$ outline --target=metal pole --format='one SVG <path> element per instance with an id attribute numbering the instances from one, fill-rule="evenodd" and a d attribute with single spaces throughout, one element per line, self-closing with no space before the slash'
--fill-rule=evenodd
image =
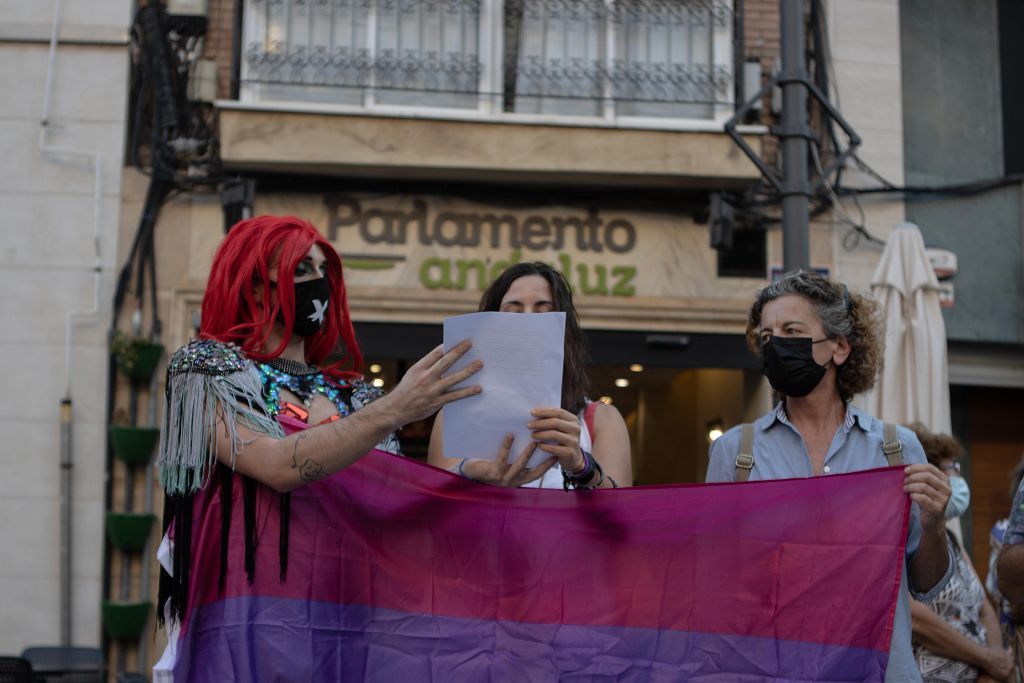
<path id="1" fill-rule="evenodd" d="M 810 192 L 807 163 L 810 129 L 807 119 L 807 92 L 800 79 L 807 79 L 804 46 L 804 0 L 781 0 L 782 86 L 783 101 L 782 122 L 779 137 L 782 143 L 783 185 L 783 263 L 785 272 L 809 266 L 809 214 L 808 209 Z"/>

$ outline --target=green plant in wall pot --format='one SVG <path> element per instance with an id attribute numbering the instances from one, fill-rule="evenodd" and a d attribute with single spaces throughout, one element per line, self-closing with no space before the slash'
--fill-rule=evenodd
<path id="1" fill-rule="evenodd" d="M 138 638 L 145 628 L 152 605 L 149 601 L 139 602 L 128 602 L 124 603 L 104 601 L 101 608 L 104 627 L 111 638 L 129 640 Z"/>
<path id="2" fill-rule="evenodd" d="M 151 378 L 164 351 L 164 346 L 141 337 L 131 336 L 119 331 L 114 334 L 110 345 L 111 351 L 121 372 L 130 379 L 140 381 L 147 381 Z"/>
<path id="3" fill-rule="evenodd" d="M 159 438 L 160 433 L 158 428 L 130 426 L 127 414 L 122 410 L 117 410 L 111 418 L 110 435 L 111 445 L 117 458 L 131 466 L 147 463 L 151 458 Z"/>
<path id="4" fill-rule="evenodd" d="M 155 514 L 147 513 L 140 514 L 132 513 L 107 512 L 105 520 L 106 531 L 112 545 L 121 550 L 136 552 L 144 549 L 149 537 L 151 529 L 156 518 Z"/>

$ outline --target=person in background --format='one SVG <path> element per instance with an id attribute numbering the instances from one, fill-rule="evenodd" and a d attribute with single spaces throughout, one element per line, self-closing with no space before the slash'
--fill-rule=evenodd
<path id="1" fill-rule="evenodd" d="M 947 478 L 934 466 L 927 463 L 921 445 L 911 430 L 884 423 L 850 404 L 852 397 L 873 387 L 883 358 L 883 325 L 874 300 L 849 292 L 846 286 L 812 272 L 794 271 L 758 292 L 748 314 L 747 341 L 752 351 L 762 359 L 764 373 L 783 401 L 753 424 L 734 427 L 711 444 L 707 482 L 723 482 L 821 476 L 865 470 L 898 463 L 906 464 L 904 489 L 913 501 L 889 657 L 886 681 L 921 681 L 912 652 L 908 587 L 924 601 L 939 593 L 949 580 L 951 561 L 945 534 L 945 509 L 951 492 Z"/>
<path id="2" fill-rule="evenodd" d="M 428 460 L 432 465 L 453 471 L 478 482 L 509 487 L 521 486 L 570 489 L 612 488 L 632 485 L 631 452 L 629 437 L 623 418 L 614 406 L 587 400 L 589 382 L 586 371 L 586 352 L 570 286 L 560 271 L 542 262 L 516 264 L 504 270 L 482 295 L 478 310 L 518 313 L 566 312 L 566 323 L 561 406 L 536 407 L 528 424 L 535 440 L 510 463 L 511 434 L 501 444 L 498 459 L 474 458 L 472 453 L 460 458 L 445 457 L 443 440 L 443 410 L 437 417 L 431 435 Z M 540 465 L 526 469 L 526 463 L 537 447 L 552 457 Z"/>
<path id="3" fill-rule="evenodd" d="M 1012 646 L 1014 654 L 1014 674 L 1011 680 L 1015 683 L 1024 683 L 1024 457 L 1014 472 L 1016 489 L 1008 519 L 997 522 L 992 534 L 992 553 L 990 561 L 990 589 L 1000 604 L 1005 634 Z"/>
<path id="4" fill-rule="evenodd" d="M 997 567 L 999 554 L 1002 549 L 1010 520 L 1006 517 L 996 521 L 991 529 L 990 536 L 989 570 L 986 580 L 986 588 L 999 609 L 1000 620 L 1005 639 L 1009 642 L 1013 623 L 1010 604 L 1003 597 L 998 588 L 997 581 L 998 574 Z M 1011 473 L 1009 493 L 1012 500 L 1024 478 L 1024 455 Z"/>
<path id="5" fill-rule="evenodd" d="M 924 602 L 912 600 L 911 611 L 915 658 L 925 683 L 1007 681 L 1010 674 L 1012 663 L 1010 653 L 1004 646 L 996 612 L 989 600 L 969 557 L 954 532 L 947 530 L 947 537 L 953 560 L 953 571 L 947 586 Z M 930 463 L 939 468 L 950 480 L 952 494 L 946 509 L 946 519 L 958 518 L 966 512 L 970 498 L 968 485 L 960 473 L 959 460 L 965 451 L 953 436 L 932 433 L 921 423 L 907 425 L 917 436 Z"/>

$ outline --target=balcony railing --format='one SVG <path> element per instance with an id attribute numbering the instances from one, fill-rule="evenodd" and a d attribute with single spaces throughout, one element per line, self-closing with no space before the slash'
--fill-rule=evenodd
<path id="1" fill-rule="evenodd" d="M 627 118 L 720 119 L 731 111 L 733 87 L 732 0 L 245 0 L 241 69 L 242 101 L 315 102 L 383 111 L 393 108 L 464 110 L 489 118 L 529 114 L 611 120 Z"/>

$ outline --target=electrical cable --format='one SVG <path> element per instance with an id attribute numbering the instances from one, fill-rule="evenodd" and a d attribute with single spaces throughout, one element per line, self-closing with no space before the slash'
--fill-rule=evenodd
<path id="1" fill-rule="evenodd" d="M 882 176 L 857 155 L 851 156 L 857 164 L 858 168 L 881 183 L 883 187 L 857 188 L 842 188 L 841 194 L 905 194 L 910 199 L 917 195 L 957 197 L 971 196 L 1013 185 L 1024 184 L 1024 174 L 1013 174 L 995 178 L 991 178 L 944 185 L 913 185 L 897 186 Z"/>

